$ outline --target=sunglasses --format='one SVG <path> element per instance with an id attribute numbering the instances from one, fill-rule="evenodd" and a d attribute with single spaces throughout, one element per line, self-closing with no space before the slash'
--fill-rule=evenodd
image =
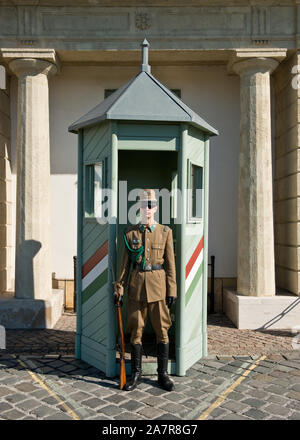
<path id="1" fill-rule="evenodd" d="M 146 209 L 148 207 L 150 209 L 151 209 L 157 206 L 157 202 L 155 201 L 142 201 L 141 203 L 141 207 L 142 209 Z"/>

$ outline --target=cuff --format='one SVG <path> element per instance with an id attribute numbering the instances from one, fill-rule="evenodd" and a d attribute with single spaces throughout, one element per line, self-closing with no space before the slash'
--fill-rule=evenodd
<path id="1" fill-rule="evenodd" d="M 121 295 L 125 294 L 124 293 L 124 287 L 118 282 L 114 282 L 113 285 L 114 285 L 114 289 Z"/>

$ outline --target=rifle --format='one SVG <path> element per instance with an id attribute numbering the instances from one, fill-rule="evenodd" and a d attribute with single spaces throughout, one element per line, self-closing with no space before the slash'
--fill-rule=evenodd
<path id="1" fill-rule="evenodd" d="M 125 342 L 124 338 L 123 327 L 121 311 L 121 305 L 119 299 L 117 299 L 116 304 L 117 309 L 118 321 L 120 335 L 121 345 L 119 342 L 120 363 L 120 389 L 122 390 L 126 383 L 126 378 L 125 357 Z"/>
<path id="2" fill-rule="evenodd" d="M 118 344 L 120 356 L 120 389 L 122 390 L 126 383 L 126 379 L 125 356 L 125 341 L 124 337 L 123 326 L 121 310 L 121 302 L 119 293 L 116 290 L 114 293 L 115 299 L 115 303 L 117 310 L 118 323 L 119 335 L 119 342 Z M 110 257 L 111 262 L 111 266 L 113 282 L 114 280 L 115 282 L 115 278 L 112 260 Z"/>

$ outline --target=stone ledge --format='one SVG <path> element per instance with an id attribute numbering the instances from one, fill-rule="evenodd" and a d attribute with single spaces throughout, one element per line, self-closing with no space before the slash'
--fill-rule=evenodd
<path id="1" fill-rule="evenodd" d="M 46 301 L 42 300 L 26 299 L 19 299 L 6 295 L 0 295 L 0 325 L 3 325 L 7 329 L 34 329 L 53 328 L 63 312 L 63 304 L 64 298 L 63 291 L 58 289 L 52 289 L 52 295 L 50 299 Z"/>
<path id="2" fill-rule="evenodd" d="M 238 329 L 265 330 L 291 330 L 296 326 L 300 327 L 300 298 L 292 294 L 281 294 L 269 297 L 258 297 L 238 295 L 235 291 L 228 289 L 224 289 L 224 313 L 234 324 Z"/>

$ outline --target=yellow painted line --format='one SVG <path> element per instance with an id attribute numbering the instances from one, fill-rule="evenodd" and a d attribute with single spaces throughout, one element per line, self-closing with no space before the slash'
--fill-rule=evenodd
<path id="1" fill-rule="evenodd" d="M 75 420 L 80 420 L 79 416 L 70 408 L 42 381 L 36 374 L 29 370 L 24 362 L 16 357 L 15 355 L 12 355 L 26 370 L 36 382 L 37 382 L 54 398 L 59 402 L 61 406 L 62 406 L 66 409 L 67 413 L 71 415 Z"/>
<path id="2" fill-rule="evenodd" d="M 204 420 L 209 416 L 211 412 L 219 406 L 236 387 L 245 379 L 254 368 L 256 368 L 260 362 L 266 358 L 266 356 L 262 356 L 252 364 L 250 366 L 235 382 L 226 389 L 224 393 L 220 395 L 218 399 L 217 399 L 211 404 L 209 408 L 205 410 L 197 420 Z"/>

